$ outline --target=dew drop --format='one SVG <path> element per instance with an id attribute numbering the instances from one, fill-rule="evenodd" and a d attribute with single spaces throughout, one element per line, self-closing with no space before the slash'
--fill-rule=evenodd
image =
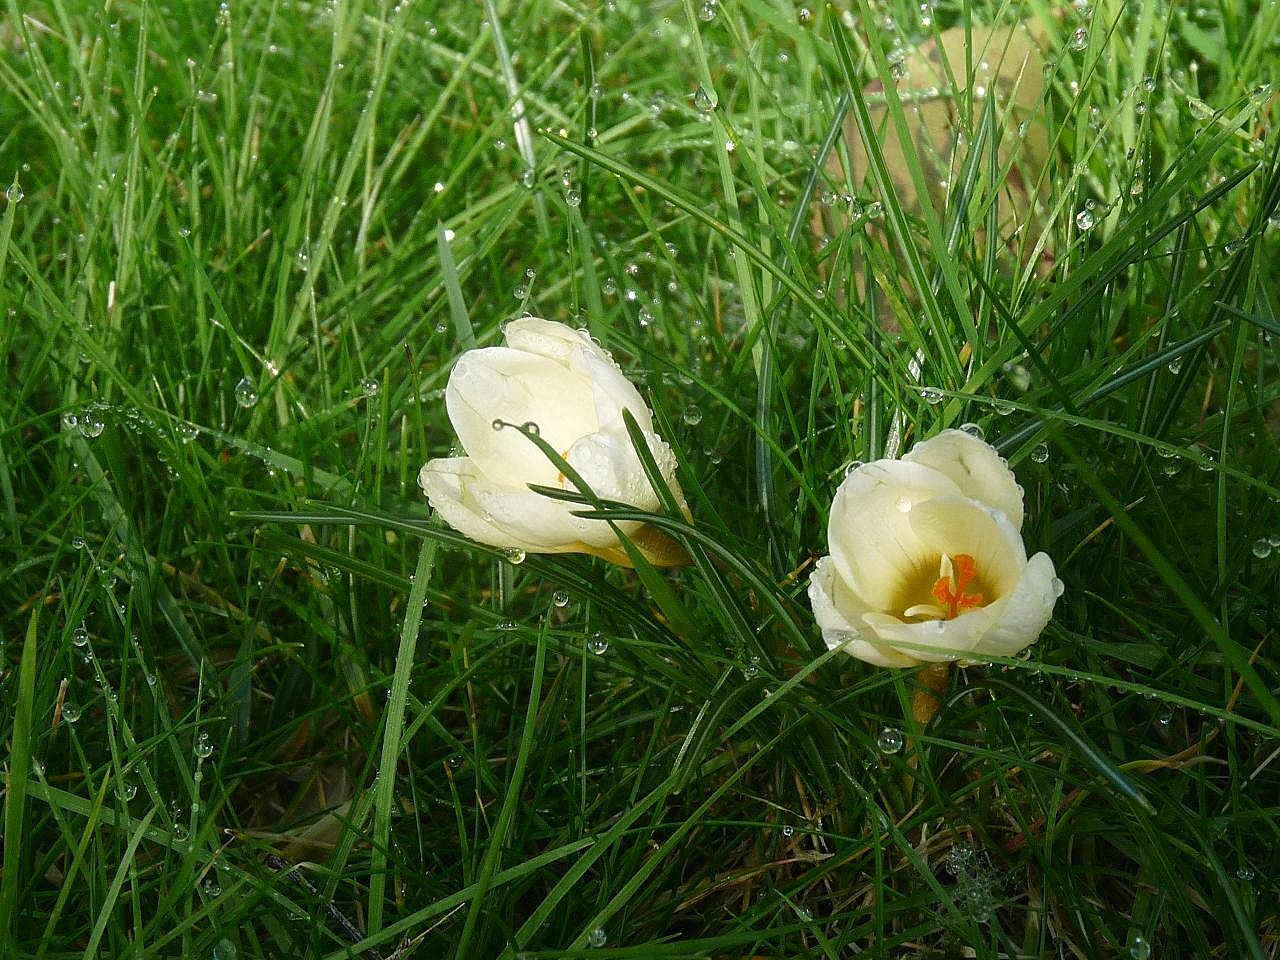
<path id="1" fill-rule="evenodd" d="M 75 701 L 67 700 L 62 707 L 62 719 L 68 723 L 73 724 L 79 720 L 81 715 L 81 708 Z"/>
<path id="2" fill-rule="evenodd" d="M 853 459 L 845 466 L 844 471 L 845 476 L 849 476 L 851 475 L 864 465 L 864 461 Z"/>
<path id="3" fill-rule="evenodd" d="M 540 436 L 540 429 L 538 425 L 535 421 L 525 421 L 521 427 L 521 431 L 527 435 L 532 436 Z"/>
<path id="4" fill-rule="evenodd" d="M 95 411 L 87 411 L 80 416 L 79 423 L 79 432 L 83 437 L 91 439 L 99 437 L 105 429 L 105 420 Z"/>
<path id="5" fill-rule="evenodd" d="M 68 431 L 76 429 L 79 423 L 79 417 L 75 412 L 69 411 L 65 411 L 61 416 L 61 423 L 63 431 Z"/>
<path id="6" fill-rule="evenodd" d="M 692 426 L 696 426 L 702 422 L 703 416 L 702 410 L 696 404 L 690 404 L 682 411 L 682 421 L 687 425 Z"/>
<path id="7" fill-rule="evenodd" d="M 1031 452 L 1030 458 L 1034 463 L 1042 464 L 1048 461 L 1049 457 L 1049 449 L 1046 443 L 1042 443 L 1035 446 Z"/>
<path id="8" fill-rule="evenodd" d="M 243 377 L 235 386 L 234 391 L 234 398 L 238 405 L 243 408 L 249 408 L 255 405 L 259 398 L 259 396 L 255 386 L 247 377 Z"/>
<path id="9" fill-rule="evenodd" d="M 507 619 L 508 620 L 501 620 L 495 624 L 495 629 L 505 632 L 509 632 L 517 630 L 519 626 L 516 621 Z"/>
<path id="10" fill-rule="evenodd" d="M 974 437 L 979 440 L 985 440 L 985 433 L 983 429 L 979 424 L 972 422 L 962 423 L 959 428 L 961 431 Z"/>
<path id="11" fill-rule="evenodd" d="M 581 195 L 580 191 L 574 188 L 570 188 L 565 191 L 565 202 L 569 207 L 576 208 L 581 205 Z"/>
<path id="12" fill-rule="evenodd" d="M 876 743 L 878 749 L 884 754 L 894 754 L 901 750 L 905 742 L 904 734 L 900 729 L 892 727 L 885 727 L 879 733 Z"/>
<path id="13" fill-rule="evenodd" d="M 702 113 L 708 113 L 712 111 L 717 104 L 717 98 L 714 92 L 700 85 L 694 93 L 693 100 L 695 108 Z"/>
<path id="14" fill-rule="evenodd" d="M 211 960 L 236 960 L 237 954 L 237 950 L 234 944 L 228 938 L 222 938 L 214 947 L 211 953 Z"/>
<path id="15" fill-rule="evenodd" d="M 137 795 L 137 784 L 131 781 L 121 781 L 121 791 L 123 796 L 126 801 L 131 801 Z"/>
<path id="16" fill-rule="evenodd" d="M 607 935 L 603 928 L 597 927 L 591 930 L 588 935 L 587 940 L 589 946 L 598 948 L 604 946 L 607 941 Z"/>
<path id="17" fill-rule="evenodd" d="M 212 755 L 214 748 L 210 738 L 206 731 L 201 731 L 197 737 L 193 750 L 195 756 L 199 759 L 207 759 Z"/>
<path id="18" fill-rule="evenodd" d="M 1152 951 L 1150 944 L 1142 936 L 1134 936 L 1130 942 L 1129 955 L 1133 960 L 1149 960 Z"/>
<path id="19" fill-rule="evenodd" d="M 788 838 L 792 837 L 794 834 L 794 827 L 790 824 L 784 824 L 781 829 L 782 836 Z"/>
<path id="20" fill-rule="evenodd" d="M 526 558 L 526 551 L 518 548 L 514 548 L 504 551 L 504 558 L 510 563 L 514 565 L 522 564 Z"/>
<path id="21" fill-rule="evenodd" d="M 1247 864 L 1243 864 L 1237 869 L 1236 874 L 1237 879 L 1246 882 L 1252 881 L 1256 875 L 1254 869 Z"/>
<path id="22" fill-rule="evenodd" d="M 718 10 L 718 5 L 717 0 L 705 0 L 700 9 L 699 14 L 699 18 L 704 22 L 711 22 L 716 18 Z"/>
<path id="23" fill-rule="evenodd" d="M 570 597 L 568 593 L 562 590 L 553 592 L 552 603 L 554 607 L 562 609 L 566 607 L 570 601 Z"/>
<path id="24" fill-rule="evenodd" d="M 606 277 L 602 283 L 601 286 L 602 293 L 607 296 L 612 296 L 616 294 L 617 290 L 617 283 L 614 277 Z"/>
<path id="25" fill-rule="evenodd" d="M 607 652 L 609 645 L 608 641 L 602 633 L 597 632 L 590 637 L 588 643 L 588 647 L 593 654 L 597 655 L 601 655 Z"/>
<path id="26" fill-rule="evenodd" d="M 1096 224 L 1096 219 L 1092 210 L 1085 208 L 1079 211 L 1076 215 L 1075 220 L 1077 227 L 1083 232 L 1087 232 L 1093 229 Z"/>
<path id="27" fill-rule="evenodd" d="M 75 629 L 72 635 L 72 641 L 75 646 L 83 648 L 89 644 L 89 636 L 87 630 L 82 627 Z"/>
<path id="28" fill-rule="evenodd" d="M 86 543 L 82 536 L 77 535 L 72 537 L 70 543 L 71 547 L 76 550 L 81 550 L 85 549 Z"/>
<path id="29" fill-rule="evenodd" d="M 1271 556 L 1273 548 L 1271 544 L 1269 538 L 1260 538 L 1254 542 L 1252 549 L 1253 556 L 1259 559 L 1265 559 Z"/>
<path id="30" fill-rule="evenodd" d="M 495 431 L 502 431 L 506 426 L 506 422 L 499 418 L 496 418 L 491 421 L 491 428 Z"/>
<path id="31" fill-rule="evenodd" d="M 1053 578 L 1051 582 L 1051 588 L 1055 598 L 1060 597 L 1065 593 L 1065 586 L 1062 580 L 1058 578 Z"/>
<path id="32" fill-rule="evenodd" d="M 360 384 L 360 388 L 364 396 L 372 398 L 379 395 L 381 388 L 381 384 L 376 378 L 368 377 L 362 380 Z"/>
<path id="33" fill-rule="evenodd" d="M 1088 45 L 1088 29 L 1082 26 L 1075 29 L 1070 37 L 1069 44 L 1072 50 L 1079 52 L 1085 50 Z"/>
<path id="34" fill-rule="evenodd" d="M 941 402 L 944 398 L 944 393 L 939 389 L 935 387 L 925 387 L 921 389 L 921 396 L 928 404 L 935 405 Z"/>

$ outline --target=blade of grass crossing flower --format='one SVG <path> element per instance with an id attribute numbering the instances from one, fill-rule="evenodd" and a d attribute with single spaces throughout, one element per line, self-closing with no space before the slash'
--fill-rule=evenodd
<path id="1" fill-rule="evenodd" d="M 427 590 L 434 566 L 437 544 L 434 540 L 426 540 L 421 546 L 406 607 L 389 697 L 385 706 L 383 735 L 374 794 L 374 825 L 369 886 L 368 915 L 368 930 L 371 935 L 379 932 L 383 923 L 387 869 L 387 853 L 390 843 L 391 813 L 395 795 L 399 757 L 404 747 L 402 737 L 408 690 Z"/>
<path id="2" fill-rule="evenodd" d="M 482 911 L 486 908 L 485 898 L 500 860 L 507 836 L 520 803 L 520 793 L 525 773 L 533 747 L 538 718 L 545 661 L 548 622 L 544 621 L 538 634 L 531 674 L 529 696 L 521 739 L 495 826 L 489 840 L 474 888 L 474 894 L 455 949 L 455 956 L 465 958 Z"/>

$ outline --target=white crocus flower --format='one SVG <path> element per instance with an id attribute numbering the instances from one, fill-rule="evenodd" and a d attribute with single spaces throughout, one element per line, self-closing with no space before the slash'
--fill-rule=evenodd
<path id="1" fill-rule="evenodd" d="M 991 446 L 962 431 L 950 430 L 917 445 L 900 460 L 880 460 L 859 466 L 843 481 L 833 500 L 828 528 L 830 555 L 817 561 L 807 592 L 827 646 L 879 666 L 906 667 L 924 662 L 1013 656 L 1035 641 L 1048 622 L 1062 588 L 1049 557 L 1042 552 L 1028 559 L 1020 534 L 1023 517 L 1023 493 L 1003 460 Z"/>
<path id="2" fill-rule="evenodd" d="M 670 448 L 654 431 L 652 415 L 634 385 L 625 378 L 612 356 L 585 333 L 560 323 L 529 317 L 510 322 L 505 329 L 506 345 L 466 351 L 455 363 L 445 391 L 447 412 L 467 456 L 430 460 L 422 469 L 418 480 L 433 507 L 450 526 L 472 539 L 492 546 L 533 553 L 587 552 L 624 565 L 631 565 L 610 523 L 572 515 L 585 507 L 530 491 L 530 484 L 575 491 L 575 486 L 519 428 L 534 430 L 575 470 L 595 496 L 656 512 L 661 507 L 625 427 L 623 410 L 631 412 L 665 481 L 688 513 L 674 474 L 676 462 Z M 635 521 L 614 522 L 655 564 L 672 565 L 687 560 L 679 546 L 656 530 Z"/>

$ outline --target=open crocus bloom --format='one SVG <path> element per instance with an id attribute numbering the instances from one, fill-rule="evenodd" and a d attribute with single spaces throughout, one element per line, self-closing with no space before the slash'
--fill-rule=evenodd
<path id="1" fill-rule="evenodd" d="M 534 430 L 574 469 L 596 496 L 656 512 L 660 505 L 626 429 L 622 410 L 631 411 L 666 482 L 686 509 L 674 472 L 676 463 L 669 446 L 654 433 L 651 411 L 608 353 L 584 333 L 558 323 L 530 317 L 510 322 L 505 329 L 506 345 L 466 351 L 454 364 L 445 392 L 448 414 L 467 456 L 428 461 L 418 479 L 432 506 L 450 526 L 474 540 L 496 547 L 540 553 L 587 552 L 624 565 L 631 565 L 613 527 L 606 521 L 573 516 L 584 507 L 533 493 L 530 484 L 574 490 L 574 485 L 518 427 Z M 663 535 L 637 521 L 614 522 L 657 565 L 684 563 L 684 551 Z"/>
<path id="2" fill-rule="evenodd" d="M 1048 622 L 1061 589 L 1051 558 L 1041 552 L 1028 560 L 1020 533 L 1023 517 L 1023 492 L 994 448 L 962 431 L 950 430 L 917 445 L 900 460 L 880 460 L 860 466 L 847 476 L 834 497 L 829 524 L 830 555 L 817 561 L 808 590 L 814 614 L 828 646 L 879 666 L 912 666 L 922 662 L 1012 656 L 1034 642 Z"/>

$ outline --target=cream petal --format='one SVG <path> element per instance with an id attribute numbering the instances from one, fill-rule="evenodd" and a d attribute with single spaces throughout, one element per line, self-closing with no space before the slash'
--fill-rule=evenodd
<path id="1" fill-rule="evenodd" d="M 599 548 L 617 547 L 618 539 L 608 522 L 574 516 L 572 512 L 584 509 L 581 505 L 556 500 L 529 491 L 496 486 L 477 470 L 468 458 L 430 461 L 420 472 L 420 482 L 432 506 L 450 526 L 472 539 L 493 546 L 545 553 L 581 549 L 581 545 Z M 618 528 L 629 533 L 640 526 L 635 521 L 617 523 Z"/>
<path id="2" fill-rule="evenodd" d="M 591 339 L 585 331 L 575 330 L 563 324 L 532 317 L 511 321 L 505 328 L 505 337 L 511 347 L 552 359 L 589 381 L 594 391 L 597 419 L 597 429 L 625 431 L 621 414 L 623 408 L 629 409 L 639 425 L 647 433 L 653 433 L 652 414 L 636 388 L 625 376 L 609 352 Z"/>
<path id="3" fill-rule="evenodd" d="M 908 515 L 920 504 L 941 496 L 957 496 L 960 490 L 944 474 L 921 465 L 902 461 L 881 460 L 863 465 L 845 479 L 833 499 L 828 531 L 831 554 L 842 578 L 869 609 L 888 609 L 900 596 L 903 582 L 924 568 L 937 563 L 937 552 L 918 538 Z"/>
<path id="4" fill-rule="evenodd" d="M 1013 657 L 1036 640 L 1052 618 L 1059 587 L 1055 582 L 1055 570 L 1051 559 L 1044 553 L 1038 553 L 1030 559 L 1013 589 L 998 602 L 999 609 L 992 612 L 992 625 L 974 649 L 974 653 L 1006 657 Z"/>
<path id="5" fill-rule="evenodd" d="M 1020 530 L 1023 520 L 1023 495 L 1013 474 L 993 447 L 961 430 L 948 430 L 917 444 L 903 457 L 904 461 L 920 464 L 943 473 L 955 483 L 963 495 L 1005 512 L 1016 530 Z"/>
<path id="6" fill-rule="evenodd" d="M 910 511 L 907 517 L 915 535 L 933 556 L 967 554 L 974 558 L 979 575 L 993 592 L 988 601 L 1004 596 L 1011 591 L 1026 565 L 1025 549 L 1020 536 L 1005 513 L 964 497 L 937 497 L 919 504 Z"/>
<path id="7" fill-rule="evenodd" d="M 467 454 L 474 460 L 478 469 L 496 482 L 510 477 L 509 486 L 523 488 L 526 483 L 555 484 L 559 472 L 541 450 L 517 429 L 493 430 L 495 419 L 514 424 L 536 423 L 541 437 L 559 452 L 567 449 L 578 438 L 597 429 L 593 392 L 589 382 L 547 357 L 503 347 L 492 347 L 467 352 L 454 365 L 445 392 L 448 415 Z"/>
<path id="8" fill-rule="evenodd" d="M 449 526 L 473 540 L 492 546 L 510 549 L 542 549 L 529 542 L 520 540 L 500 525 L 496 517 L 484 513 L 471 494 L 474 484 L 485 482 L 469 458 L 444 458 L 430 460 L 422 468 L 419 475 L 419 483 L 432 507 Z"/>
<path id="9" fill-rule="evenodd" d="M 817 561 L 809 579 L 808 594 L 816 622 L 829 649 L 841 649 L 849 655 L 877 666 L 898 667 L 915 665 L 918 661 L 888 647 L 873 643 L 866 639 L 866 629 L 855 625 L 866 611 L 859 601 L 840 582 L 838 572 L 831 557 L 823 557 Z"/>
<path id="10" fill-rule="evenodd" d="M 660 504 L 628 436 L 620 438 L 613 434 L 598 432 L 579 439 L 569 449 L 567 459 L 591 490 L 600 498 L 622 502 L 647 510 L 656 510 Z"/>
<path id="11" fill-rule="evenodd" d="M 929 662 L 949 661 L 962 657 L 969 658 L 993 625 L 993 612 L 998 612 L 998 603 L 968 611 L 953 619 L 906 623 L 896 617 L 881 613 L 868 613 L 861 619 L 873 636 L 902 655 Z"/>

